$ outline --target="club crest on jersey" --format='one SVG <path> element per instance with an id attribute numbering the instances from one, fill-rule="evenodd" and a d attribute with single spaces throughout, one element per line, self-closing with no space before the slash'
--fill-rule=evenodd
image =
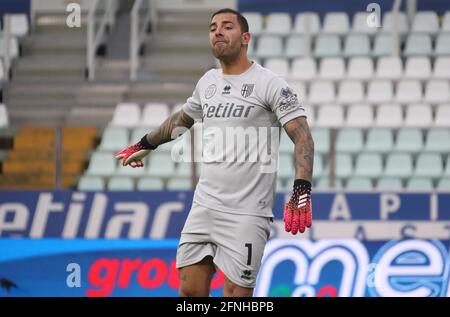
<path id="1" fill-rule="evenodd" d="M 211 99 L 209 98 L 213 97 L 216 92 L 217 88 L 215 84 L 211 84 L 205 91 L 205 98 L 207 99 Z"/>
<path id="2" fill-rule="evenodd" d="M 249 97 L 252 93 L 255 85 L 253 84 L 243 84 L 241 91 L 241 95 L 245 98 Z"/>

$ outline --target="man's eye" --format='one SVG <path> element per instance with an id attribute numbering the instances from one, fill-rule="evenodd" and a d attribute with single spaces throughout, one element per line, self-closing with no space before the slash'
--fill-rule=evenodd
<path id="1" fill-rule="evenodd" d="M 213 32 L 217 29 L 210 29 L 210 32 Z"/>

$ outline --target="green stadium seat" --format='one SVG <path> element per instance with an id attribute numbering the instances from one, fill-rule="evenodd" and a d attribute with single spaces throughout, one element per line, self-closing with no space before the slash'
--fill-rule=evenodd
<path id="1" fill-rule="evenodd" d="M 372 181 L 370 178 L 362 177 L 353 177 L 348 180 L 345 188 L 348 190 L 363 191 L 368 191 L 373 190 L 373 186 Z"/>
<path id="2" fill-rule="evenodd" d="M 429 178 L 422 178 L 411 177 L 407 182 L 406 189 L 410 191 L 428 191 L 433 190 L 433 184 L 431 179 Z"/>
<path id="3" fill-rule="evenodd" d="M 415 128 L 403 128 L 398 131 L 396 144 L 395 145 L 395 151 L 400 152 L 417 153 L 423 149 L 423 140 L 422 133 L 419 129 Z"/>
<path id="4" fill-rule="evenodd" d="M 106 127 L 103 133 L 101 142 L 98 149 L 104 151 L 119 151 L 130 145 L 129 138 L 129 132 L 127 128 L 119 127 Z"/>
<path id="5" fill-rule="evenodd" d="M 387 153 L 391 151 L 394 147 L 393 134 L 391 129 L 378 128 L 373 128 L 368 131 L 367 135 L 367 139 L 365 147 L 365 150 L 369 152 Z"/>
<path id="6" fill-rule="evenodd" d="M 345 128 L 339 130 L 337 134 L 336 145 L 336 151 L 339 152 L 357 153 L 362 151 L 364 144 L 363 137 L 363 133 L 361 129 L 353 128 Z"/>
<path id="7" fill-rule="evenodd" d="M 408 177 L 412 174 L 413 170 L 413 165 L 412 158 L 410 154 L 404 153 L 394 153 L 388 155 L 386 161 L 386 165 L 384 173 L 384 176 L 389 177 Z"/>
<path id="8" fill-rule="evenodd" d="M 94 152 L 91 157 L 87 171 L 87 175 L 104 176 L 110 176 L 115 174 L 117 168 L 118 162 L 114 157 L 112 152 Z"/>
<path id="9" fill-rule="evenodd" d="M 112 177 L 108 182 L 108 190 L 113 191 L 133 191 L 134 189 L 134 182 L 132 178 L 128 177 Z"/>
<path id="10" fill-rule="evenodd" d="M 377 184 L 377 190 L 384 191 L 399 191 L 403 189 L 403 187 L 402 182 L 400 178 L 388 177 L 382 177 L 378 179 Z"/>
<path id="11" fill-rule="evenodd" d="M 149 156 L 149 160 L 148 175 L 156 176 L 161 177 L 169 177 L 175 174 L 175 164 L 170 155 L 170 153 L 159 152 L 155 152 Z"/>
<path id="12" fill-rule="evenodd" d="M 192 189 L 192 184 L 190 179 L 188 178 L 172 178 L 168 180 L 166 188 L 168 189 L 166 190 L 188 190 Z"/>
<path id="13" fill-rule="evenodd" d="M 101 177 L 89 176 L 84 175 L 86 176 L 81 176 L 79 181 L 78 184 L 78 190 L 85 191 L 101 191 L 105 190 L 105 185 L 104 181 Z"/>
<path id="14" fill-rule="evenodd" d="M 417 158 L 415 172 L 414 170 L 414 175 L 420 177 L 429 177 L 436 178 L 442 175 L 443 169 L 443 165 L 442 160 L 440 154 L 434 153 L 421 153 Z"/>
<path id="15" fill-rule="evenodd" d="M 427 131 L 424 150 L 429 152 L 448 153 L 450 152 L 450 130 L 448 127 L 447 129 L 443 128 L 442 129 L 438 128 L 432 128 Z"/>
<path id="16" fill-rule="evenodd" d="M 356 176 L 371 177 L 377 177 L 382 173 L 383 169 L 382 158 L 380 154 L 376 153 L 363 153 L 358 155 L 356 159 L 354 175 Z"/>
<path id="17" fill-rule="evenodd" d="M 164 186 L 163 182 L 160 178 L 154 177 L 143 177 L 145 178 L 140 178 L 137 183 L 137 190 L 142 191 L 163 190 Z"/>

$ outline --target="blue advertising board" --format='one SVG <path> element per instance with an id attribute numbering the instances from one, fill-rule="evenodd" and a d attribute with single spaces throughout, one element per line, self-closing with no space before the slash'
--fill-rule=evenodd
<path id="1" fill-rule="evenodd" d="M 339 296 L 343 297 L 352 296 L 449 296 L 449 241 L 410 239 L 379 242 L 364 242 L 354 239 L 326 239 L 314 241 L 303 239 L 271 239 L 266 247 L 254 294 L 261 297 Z M 175 262 L 177 240 L 100 240 L 77 239 L 70 240 L 56 239 L 0 239 L 0 275 L 1 283 L 0 296 L 62 296 L 66 297 L 119 296 L 176 296 L 179 283 Z M 225 276 L 219 271 L 213 278 L 211 296 L 221 296 Z"/>

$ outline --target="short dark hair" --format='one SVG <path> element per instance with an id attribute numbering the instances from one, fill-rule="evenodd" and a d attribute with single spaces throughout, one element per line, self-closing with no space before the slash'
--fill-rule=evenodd
<path id="1" fill-rule="evenodd" d="M 229 8 L 225 8 L 217 11 L 212 14 L 211 19 L 212 20 L 216 15 L 224 13 L 231 13 L 235 15 L 236 15 L 240 28 L 243 33 L 248 32 L 249 32 L 249 26 L 247 20 L 242 14 L 235 10 Z"/>

